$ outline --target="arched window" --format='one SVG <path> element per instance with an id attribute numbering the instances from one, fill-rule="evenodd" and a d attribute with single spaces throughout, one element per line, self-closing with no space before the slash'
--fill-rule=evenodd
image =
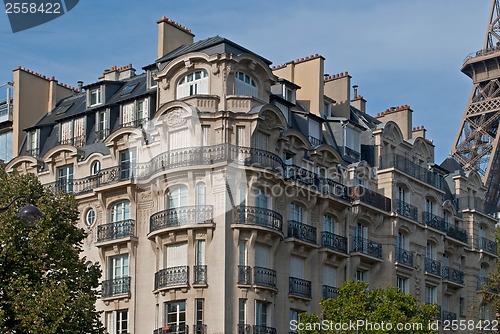
<path id="1" fill-rule="evenodd" d="M 99 160 L 95 160 L 91 165 L 91 175 L 95 175 L 99 174 L 99 173 L 101 169 L 101 165 Z"/>
<path id="2" fill-rule="evenodd" d="M 257 97 L 258 92 L 257 90 L 257 86 L 254 80 L 248 74 L 241 72 L 235 72 L 235 95 L 237 95 L 252 96 Z"/>
<path id="3" fill-rule="evenodd" d="M 182 185 L 181 186 L 177 186 L 173 187 L 167 191 L 167 206 L 169 209 L 183 207 L 183 206 L 187 206 L 188 195 L 188 191 L 186 186 Z"/>
<path id="4" fill-rule="evenodd" d="M 208 72 L 205 70 L 198 70 L 188 74 L 182 78 L 179 82 L 177 89 L 177 99 L 189 96 L 201 94 L 208 94 Z"/>
<path id="5" fill-rule="evenodd" d="M 113 206 L 111 210 L 111 221 L 113 222 L 117 222 L 124 221 L 130 219 L 130 203 L 127 199 L 126 201 L 122 201 L 115 204 Z"/>

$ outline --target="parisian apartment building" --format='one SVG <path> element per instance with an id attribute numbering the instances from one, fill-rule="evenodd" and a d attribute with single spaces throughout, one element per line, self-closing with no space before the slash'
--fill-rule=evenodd
<path id="1" fill-rule="evenodd" d="M 438 163 L 434 159 L 434 142 L 426 137 L 426 127 L 412 124 L 413 109 L 407 104 L 368 114 L 366 100 L 351 83 L 349 72 L 325 75 L 325 57 L 314 54 L 278 65 L 232 41 L 218 36 L 195 40 L 195 35 L 187 28 L 165 17 L 158 21 L 158 55 L 151 54 L 151 64 L 113 66 L 96 75 L 96 81 L 72 87 L 20 66 L 13 71 L 13 81 L 6 84 L 8 99 L 0 101 L 0 149 L 8 171 L 34 173 L 49 190 L 73 194 L 78 202 L 80 217 L 79 226 L 88 232 L 82 256 L 101 265 L 103 272 L 97 306 L 108 334 L 225 333 L 292 333 L 289 323 L 303 312 L 321 313 L 320 299 L 335 298 L 343 281 L 358 280 L 369 282 L 369 288 L 394 286 L 426 303 L 438 304 L 440 320 L 492 319 L 492 308 L 484 299 L 483 286 L 496 268 L 495 217 L 484 212 L 485 187 L 478 172 L 465 172 L 452 157 Z"/>

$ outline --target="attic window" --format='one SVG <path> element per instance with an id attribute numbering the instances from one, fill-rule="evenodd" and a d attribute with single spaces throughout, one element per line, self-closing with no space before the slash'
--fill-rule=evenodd
<path id="1" fill-rule="evenodd" d="M 57 109 L 56 114 L 63 114 L 67 112 L 73 105 L 73 102 L 72 104 L 66 105 L 61 106 Z"/>
<path id="2" fill-rule="evenodd" d="M 89 106 L 91 106 L 91 107 L 102 103 L 101 94 L 101 89 L 100 87 L 95 89 L 90 90 L 89 95 Z"/>
<path id="3" fill-rule="evenodd" d="M 124 86 L 126 87 L 122 90 L 121 95 L 126 95 L 131 93 L 135 88 L 138 84 L 136 83 L 132 84 L 130 84 L 126 86 Z"/>

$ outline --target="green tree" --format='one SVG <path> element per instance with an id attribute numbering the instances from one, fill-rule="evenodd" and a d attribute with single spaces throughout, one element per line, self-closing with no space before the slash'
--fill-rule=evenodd
<path id="1" fill-rule="evenodd" d="M 367 292 L 368 284 L 360 281 L 344 282 L 342 287 L 338 289 L 338 298 L 321 300 L 322 314 L 321 318 L 314 314 L 301 314 L 300 319 L 303 330 L 298 333 L 319 334 L 333 333 L 352 334 L 357 333 L 353 326 L 348 329 L 347 324 L 358 324 L 362 327 L 356 327 L 360 333 L 368 334 L 375 333 L 412 333 L 417 334 L 438 333 L 434 319 L 438 313 L 436 305 L 420 304 L 416 298 L 402 292 L 395 287 L 377 288 Z M 405 329 L 397 328 L 397 323 L 414 327 Z M 344 324 L 346 328 L 336 331 L 335 324 Z M 314 324 L 324 324 L 323 328 L 313 329 Z M 422 328 L 417 328 L 417 324 L 421 324 Z"/>
<path id="2" fill-rule="evenodd" d="M 83 229 L 77 227 L 78 213 L 76 203 L 72 196 L 61 193 L 56 195 L 44 189 L 34 175 L 7 174 L 4 169 L 0 167 L 0 206 L 6 206 L 16 195 L 28 195 L 45 216 L 30 227 L 17 218 L 17 213 L 21 207 L 27 204 L 24 200 L 17 200 L 8 211 L 0 214 L 0 333 L 41 333 L 96 334 L 104 332 L 95 307 L 98 283 L 101 271 L 98 265 L 87 263 L 86 259 L 80 257 L 82 243 L 86 235 Z"/>

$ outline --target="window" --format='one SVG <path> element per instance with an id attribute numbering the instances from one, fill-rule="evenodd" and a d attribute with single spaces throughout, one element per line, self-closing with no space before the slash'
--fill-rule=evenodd
<path id="1" fill-rule="evenodd" d="M 247 245 L 246 241 L 239 241 L 238 247 L 239 257 L 239 265 L 242 266 L 246 266 L 247 264 Z"/>
<path id="2" fill-rule="evenodd" d="M 236 129 L 236 146 L 240 147 L 244 147 L 246 146 L 245 135 L 245 127 L 243 126 L 237 126 Z"/>
<path id="3" fill-rule="evenodd" d="M 437 288 L 434 286 L 426 285 L 425 288 L 425 302 L 429 304 L 433 304 L 437 302 Z"/>
<path id="4" fill-rule="evenodd" d="M 57 181 L 56 185 L 57 191 L 64 191 L 68 193 L 71 193 L 73 188 L 73 165 L 71 164 L 72 165 L 68 165 L 57 168 Z"/>
<path id="5" fill-rule="evenodd" d="M 401 250 L 407 250 L 408 248 L 408 241 L 406 236 L 403 232 L 399 231 L 397 237 L 397 247 Z"/>
<path id="6" fill-rule="evenodd" d="M 426 248 L 426 257 L 429 259 L 435 260 L 436 258 L 436 250 L 434 244 L 428 242 Z"/>
<path id="7" fill-rule="evenodd" d="M 129 257 L 127 253 L 123 255 L 114 256 L 109 259 L 109 264 L 108 277 L 110 280 L 114 280 L 113 285 L 113 295 L 124 293 L 128 293 L 128 282 L 123 279 L 129 277 Z"/>
<path id="8" fill-rule="evenodd" d="M 480 319 L 483 320 L 489 320 L 490 316 L 489 307 L 489 305 L 484 303 L 480 305 Z"/>
<path id="9" fill-rule="evenodd" d="M 355 229 L 355 235 L 357 239 L 368 239 L 368 227 L 360 223 L 358 223 Z"/>
<path id="10" fill-rule="evenodd" d="M 426 206 L 426 212 L 431 213 L 429 214 L 434 214 L 434 204 L 430 199 L 426 199 L 426 203 L 425 208 Z"/>
<path id="11" fill-rule="evenodd" d="M 116 333 L 119 334 L 128 334 L 128 310 L 120 310 L 116 312 Z"/>
<path id="12" fill-rule="evenodd" d="M 241 298 L 239 299 L 238 316 L 238 324 L 242 325 L 246 323 L 246 299 Z"/>
<path id="13" fill-rule="evenodd" d="M 203 315 L 204 303 L 204 299 L 198 298 L 196 299 L 195 300 L 195 325 L 202 325 L 203 323 Z M 195 334 L 201 334 L 205 333 L 202 328 L 195 328 Z"/>
<path id="14" fill-rule="evenodd" d="M 268 200 L 269 197 L 260 189 L 256 189 L 256 207 L 266 209 L 268 208 L 269 201 Z"/>
<path id="15" fill-rule="evenodd" d="M 460 298 L 459 301 L 459 315 L 461 316 L 465 316 L 465 300 L 464 298 Z"/>
<path id="16" fill-rule="evenodd" d="M 181 334 L 187 333 L 186 324 L 186 303 L 183 299 L 183 301 L 175 301 L 166 303 L 165 312 L 166 312 L 165 317 L 165 325 L 170 326 L 170 331 L 174 333 Z"/>
<path id="17" fill-rule="evenodd" d="M 205 205 L 206 201 L 206 188 L 205 183 L 201 182 L 198 182 L 196 186 L 196 205 L 202 206 Z"/>
<path id="18" fill-rule="evenodd" d="M 61 123 L 60 145 L 72 145 L 76 147 L 84 146 L 85 142 L 85 117 L 80 118 Z"/>
<path id="19" fill-rule="evenodd" d="M 303 311 L 296 310 L 294 309 L 290 309 L 289 316 L 290 324 L 292 324 L 292 320 L 295 324 L 299 324 L 300 323 L 299 314 L 303 312 Z M 297 333 L 297 331 L 290 331 L 290 333 Z"/>
<path id="20" fill-rule="evenodd" d="M 94 209 L 93 210 L 92 208 L 88 210 L 85 216 L 85 222 L 87 226 L 91 226 L 95 221 L 96 215 Z"/>
<path id="21" fill-rule="evenodd" d="M 247 202 L 246 203 L 247 195 L 247 187 L 245 183 L 241 183 L 243 184 L 240 184 L 240 205 L 245 206 Z"/>
<path id="22" fill-rule="evenodd" d="M 89 105 L 90 107 L 98 105 L 102 103 L 101 101 L 102 99 L 101 88 L 99 87 L 100 88 L 91 89 L 89 92 L 89 101 L 90 101 Z"/>
<path id="23" fill-rule="evenodd" d="M 336 228 L 335 222 L 332 216 L 330 215 L 324 215 L 323 218 L 323 231 L 326 232 L 332 233 L 336 233 L 335 226 Z"/>
<path id="24" fill-rule="evenodd" d="M 129 94 L 136 88 L 138 84 L 136 83 L 131 83 L 133 84 L 129 84 L 124 87 L 121 92 L 120 95 L 125 95 Z"/>
<path id="25" fill-rule="evenodd" d="M 290 220 L 298 222 L 302 222 L 303 220 L 303 209 L 300 205 L 295 203 L 291 203 L 290 206 Z"/>
<path id="26" fill-rule="evenodd" d="M 270 248 L 267 246 L 260 244 L 256 244 L 255 247 L 255 266 L 257 267 L 266 268 L 270 268 L 269 257 L 270 259 Z"/>
<path id="27" fill-rule="evenodd" d="M 130 203 L 127 199 L 127 201 L 122 201 L 115 204 L 113 206 L 111 210 L 111 222 L 116 223 L 114 222 L 119 222 L 124 221 L 130 219 Z"/>
<path id="28" fill-rule="evenodd" d="M 326 285 L 332 287 L 336 287 L 336 275 L 337 277 L 336 268 L 334 267 L 329 265 L 325 265 L 323 268 L 323 285 Z"/>
<path id="29" fill-rule="evenodd" d="M 169 133 L 169 150 L 181 149 L 182 148 L 189 147 L 190 145 L 190 139 L 191 135 L 190 134 L 189 129 L 185 129 L 178 131 Z"/>
<path id="30" fill-rule="evenodd" d="M 255 324 L 258 326 L 267 326 L 268 324 L 268 303 L 267 303 L 260 301 L 256 301 L 255 304 Z"/>
<path id="31" fill-rule="evenodd" d="M 38 132 L 37 130 L 33 130 L 28 133 L 28 142 L 27 151 L 28 155 L 35 157 L 37 157 L 39 154 Z M 11 136 L 12 138 L 12 132 L 10 132 Z M 3 159 L 2 156 L 1 157 L 0 155 L 0 159 Z M 7 162 L 7 159 L 3 160 Z M 0 153 L 1 156 L 2 154 L 3 152 Z M 0 146 L 3 147 L 3 146 L 4 145 Z"/>
<path id="32" fill-rule="evenodd" d="M 258 93 L 257 86 L 255 82 L 248 74 L 241 72 L 235 72 L 235 95 L 252 96 L 257 97 Z"/>
<path id="33" fill-rule="evenodd" d="M 120 151 L 119 155 L 120 165 L 120 177 L 123 181 L 123 179 L 127 179 L 132 177 L 135 175 L 134 170 L 135 172 L 136 158 L 136 149 L 134 148 L 132 149 L 131 149 Z"/>
<path id="34" fill-rule="evenodd" d="M 196 252 L 195 263 L 197 266 L 204 265 L 205 263 L 205 241 L 203 240 L 196 240 Z"/>
<path id="35" fill-rule="evenodd" d="M 367 271 L 363 270 L 357 270 L 355 274 L 355 281 L 360 281 L 367 282 Z"/>
<path id="36" fill-rule="evenodd" d="M 167 193 L 167 205 L 169 209 L 182 207 L 187 206 L 188 196 L 188 190 L 186 186 L 182 185 L 178 186 L 175 186 L 168 190 Z"/>
<path id="37" fill-rule="evenodd" d="M 149 118 L 148 105 L 148 99 L 144 99 L 122 105 L 122 122 L 121 127 L 139 127 L 145 124 Z"/>
<path id="38" fill-rule="evenodd" d="M 209 140 L 210 126 L 206 125 L 202 125 L 201 130 L 202 130 L 201 141 L 201 146 L 208 146 L 209 144 Z"/>
<path id="39" fill-rule="evenodd" d="M 358 153 L 358 155 L 361 150 L 360 149 L 360 135 L 359 131 L 350 126 L 345 125 L 347 126 L 344 126 L 344 146 L 351 150 Z"/>
<path id="40" fill-rule="evenodd" d="M 296 256 L 291 256 L 290 259 L 290 276 L 293 277 L 303 279 L 305 275 L 305 261 L 303 258 Z"/>
<path id="41" fill-rule="evenodd" d="M 157 87 L 157 82 L 153 77 L 153 72 L 149 70 L 147 72 L 148 88 L 151 89 Z"/>
<path id="42" fill-rule="evenodd" d="M 266 134 L 261 132 L 257 132 L 256 131 L 254 141 L 255 139 L 255 148 L 266 151 L 268 150 L 268 140 L 269 136 Z"/>
<path id="43" fill-rule="evenodd" d="M 98 175 L 100 173 L 101 165 L 99 160 L 95 160 L 91 165 L 91 175 Z"/>
<path id="44" fill-rule="evenodd" d="M 398 276 L 397 277 L 397 288 L 401 290 L 403 293 L 408 294 L 409 292 L 409 279 L 404 277 Z"/>
<path id="45" fill-rule="evenodd" d="M 182 78 L 179 82 L 177 89 L 177 99 L 189 96 L 201 94 L 208 94 L 208 72 L 205 70 L 199 70 L 188 74 Z"/>
<path id="46" fill-rule="evenodd" d="M 406 193 L 405 189 L 400 186 L 398 186 L 397 189 L 397 200 L 403 203 L 405 203 L 407 202 Z"/>
<path id="47" fill-rule="evenodd" d="M 295 103 L 295 91 L 292 89 L 286 86 L 283 86 L 283 93 L 284 99 L 292 103 Z"/>
<path id="48" fill-rule="evenodd" d="M 178 267 L 183 267 L 188 265 L 188 245 L 185 241 L 184 243 L 180 243 L 167 246 L 166 248 L 167 268 Z"/>
<path id="49" fill-rule="evenodd" d="M 108 134 L 109 130 L 107 122 L 107 115 L 106 111 L 98 111 L 96 115 L 97 120 L 96 122 L 97 126 L 96 133 L 96 141 L 99 141 L 104 139 Z"/>

